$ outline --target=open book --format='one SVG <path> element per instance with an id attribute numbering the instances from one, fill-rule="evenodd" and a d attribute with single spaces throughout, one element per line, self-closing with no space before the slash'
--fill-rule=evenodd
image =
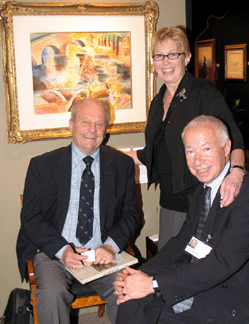
<path id="1" fill-rule="evenodd" d="M 80 269 L 70 269 L 66 267 L 66 268 L 77 280 L 83 284 L 87 283 L 94 280 L 120 270 L 128 266 L 138 263 L 138 259 L 123 251 L 122 253 L 116 255 L 115 261 L 114 259 L 113 263 L 101 265 L 103 264 L 94 265 L 94 264 L 89 267 L 85 267 Z"/>

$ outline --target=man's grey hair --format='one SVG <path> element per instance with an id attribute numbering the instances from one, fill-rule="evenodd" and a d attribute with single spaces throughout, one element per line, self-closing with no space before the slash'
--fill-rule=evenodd
<path id="1" fill-rule="evenodd" d="M 89 99 L 84 99 L 80 100 L 74 104 L 72 105 L 71 110 L 71 117 L 70 119 L 74 122 L 75 120 L 77 109 L 82 103 L 87 102 L 92 102 L 100 104 L 104 109 L 106 116 L 106 128 L 108 128 L 110 120 L 110 112 L 109 107 L 104 101 L 96 99 L 91 99 L 91 98 Z"/>
<path id="2" fill-rule="evenodd" d="M 182 139 L 184 143 L 184 136 L 186 132 L 189 128 L 196 127 L 206 127 L 210 125 L 212 125 L 215 129 L 220 143 L 223 148 L 227 141 L 230 137 L 229 136 L 228 130 L 226 126 L 219 118 L 212 116 L 201 115 L 195 118 L 186 125 L 182 133 Z"/>

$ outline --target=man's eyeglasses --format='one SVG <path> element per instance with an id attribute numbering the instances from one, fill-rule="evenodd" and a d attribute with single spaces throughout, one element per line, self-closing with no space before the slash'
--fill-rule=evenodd
<path id="1" fill-rule="evenodd" d="M 156 54 L 151 57 L 156 61 L 163 61 L 165 58 L 166 57 L 170 60 L 174 60 L 178 59 L 180 55 L 184 54 L 186 53 L 182 53 L 172 52 L 174 53 L 165 54 L 167 55 L 161 54 Z"/>

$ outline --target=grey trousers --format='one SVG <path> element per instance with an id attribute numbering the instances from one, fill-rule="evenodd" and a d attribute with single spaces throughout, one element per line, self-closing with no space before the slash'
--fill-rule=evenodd
<path id="1" fill-rule="evenodd" d="M 70 288 L 74 280 L 73 276 L 67 271 L 62 263 L 56 260 L 52 260 L 44 253 L 40 252 L 33 257 L 34 270 L 36 279 L 37 287 L 35 294 L 38 300 L 37 301 L 36 308 L 39 324 L 70 324 L 70 312 L 71 308 L 70 304 L 74 298 L 73 294 L 70 292 Z M 108 301 L 106 307 L 107 314 L 112 324 L 114 324 L 116 319 L 117 307 L 116 301 L 118 297 L 113 294 L 114 290 L 113 283 L 116 278 L 117 272 L 91 282 L 88 284 L 100 295 L 101 299 Z"/>
<path id="2" fill-rule="evenodd" d="M 158 250 L 159 250 L 167 243 L 170 238 L 177 235 L 182 227 L 183 224 L 186 218 L 186 213 L 170 210 L 160 207 L 160 214 L 159 233 Z"/>

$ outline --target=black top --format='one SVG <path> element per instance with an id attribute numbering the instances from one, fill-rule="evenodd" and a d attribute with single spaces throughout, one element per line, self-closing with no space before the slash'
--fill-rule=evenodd
<path id="1" fill-rule="evenodd" d="M 166 84 L 162 86 L 159 92 L 152 101 L 149 113 L 145 134 L 146 145 L 144 149 L 137 152 L 138 158 L 147 168 L 148 180 L 148 187 L 154 182 L 159 181 L 161 190 L 160 203 L 162 207 L 174 210 L 185 211 L 187 206 L 186 191 L 198 181 L 190 172 L 186 163 L 184 148 L 181 138 L 181 134 L 187 123 L 196 117 L 203 114 L 216 116 L 223 120 L 229 129 L 232 142 L 232 150 L 237 149 L 244 149 L 243 139 L 232 114 L 221 94 L 210 81 L 202 79 L 195 78 L 187 71 L 179 85 L 170 105 L 165 121 L 162 122 L 164 112 L 163 105 L 163 99 L 166 89 Z"/>
<path id="2" fill-rule="evenodd" d="M 171 108 L 169 108 L 165 120 L 159 124 L 155 138 L 154 147 L 153 161 L 156 172 L 157 172 L 160 185 L 160 205 L 164 208 L 172 210 L 176 210 L 182 212 L 187 212 L 187 191 L 182 192 L 173 194 L 173 185 L 172 164 L 168 148 L 166 144 L 165 137 L 165 128 L 172 112 Z"/>

